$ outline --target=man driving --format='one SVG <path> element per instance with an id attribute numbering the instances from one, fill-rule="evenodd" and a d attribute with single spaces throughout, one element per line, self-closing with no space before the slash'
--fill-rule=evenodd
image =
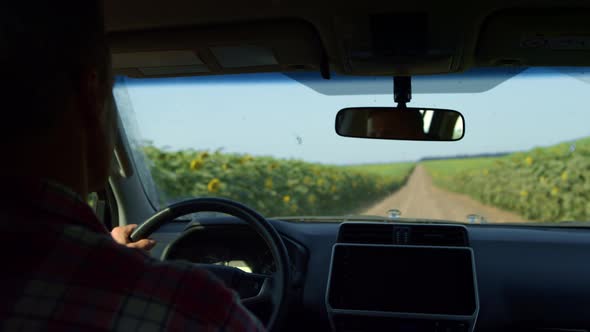
<path id="1" fill-rule="evenodd" d="M 0 331 L 66 330 L 87 331 L 152 331 L 156 330 L 261 331 L 264 326 L 241 305 L 236 294 L 207 272 L 186 264 L 159 261 L 148 257 L 139 249 L 148 249 L 155 244 L 149 239 L 129 244 L 128 236 L 135 226 L 131 225 L 108 231 L 85 202 L 88 193 L 103 189 L 107 183 L 116 133 L 116 116 L 113 105 L 109 53 L 105 38 L 101 2 L 97 0 L 73 1 L 13 1 L 3 4 L 0 37 L 3 47 L 0 59 L 2 66 L 2 102 L 1 147 L 4 154 L 0 192 L 0 248 L 4 254 L 5 264 L 1 274 Z"/>
<path id="2" fill-rule="evenodd" d="M 424 124 L 422 114 L 417 110 L 410 110 L 402 109 L 400 110 L 373 110 L 368 114 L 367 127 L 367 136 L 375 138 L 394 138 L 420 140 L 428 139 L 428 136 L 424 132 Z"/>

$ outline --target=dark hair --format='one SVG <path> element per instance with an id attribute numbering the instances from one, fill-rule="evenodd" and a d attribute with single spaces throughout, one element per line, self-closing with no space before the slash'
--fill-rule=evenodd
<path id="1" fill-rule="evenodd" d="M 0 129 L 12 131 L 19 130 L 34 129 L 38 130 L 51 125 L 57 114 L 67 106 L 68 97 L 79 88 L 81 70 L 90 66 L 97 68 L 101 77 L 108 80 L 108 50 L 105 42 L 102 0 L 61 0 L 57 1 L 41 0 L 39 1 L 11 1 L 2 4 L 0 15 L 0 42 L 3 48 L 0 53 L 1 105 Z"/>

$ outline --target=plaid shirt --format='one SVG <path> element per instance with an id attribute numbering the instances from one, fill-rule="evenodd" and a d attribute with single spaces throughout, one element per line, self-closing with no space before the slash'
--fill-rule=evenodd
<path id="1" fill-rule="evenodd" d="M 114 242 L 106 228 L 98 221 L 93 212 L 80 198 L 65 188 L 45 182 L 2 186 L 0 190 L 0 249 L 3 265 L 0 274 L 0 331 L 151 331 L 168 330 L 217 331 L 262 331 L 264 327 L 241 304 L 236 294 L 207 272 L 186 264 L 159 261 L 151 258 L 135 249 L 129 249 Z"/>

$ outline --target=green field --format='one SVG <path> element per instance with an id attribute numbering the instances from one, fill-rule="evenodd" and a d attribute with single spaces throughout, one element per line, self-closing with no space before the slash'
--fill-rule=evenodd
<path id="1" fill-rule="evenodd" d="M 442 187 L 448 188 L 452 187 L 456 182 L 455 176 L 463 176 L 467 173 L 473 172 L 473 175 L 478 174 L 484 170 L 492 167 L 500 160 L 505 157 L 498 158 L 478 158 L 456 159 L 429 161 L 423 162 L 423 164 L 429 172 L 436 184 Z"/>
<path id="2" fill-rule="evenodd" d="M 360 165 L 348 166 L 343 166 L 342 168 L 349 171 L 364 172 L 380 176 L 389 177 L 399 181 L 405 181 L 406 178 L 413 169 L 415 167 L 415 163 L 409 162 L 403 162 L 401 163 L 373 164 Z"/>
<path id="3" fill-rule="evenodd" d="M 159 190 L 160 198 L 162 204 L 191 197 L 208 196 L 226 197 L 247 204 L 266 216 L 315 215 L 332 215 L 353 214 L 392 193 L 404 184 L 414 165 L 406 163 L 398 164 L 351 166 L 334 166 L 310 163 L 298 160 L 285 160 L 268 157 L 255 157 L 243 154 L 232 154 L 208 151 L 169 151 L 146 145 L 144 151 L 150 163 L 152 175 Z"/>
<path id="4" fill-rule="evenodd" d="M 501 157 L 489 158 L 460 159 L 424 162 L 423 164 L 432 176 L 436 185 L 445 189 L 470 195 L 483 203 L 518 213 L 527 219 L 541 221 L 590 221 L 590 138 L 575 141 L 575 148 L 572 153 L 572 143 L 565 143 L 543 148 L 537 148 L 527 152 L 516 153 Z"/>

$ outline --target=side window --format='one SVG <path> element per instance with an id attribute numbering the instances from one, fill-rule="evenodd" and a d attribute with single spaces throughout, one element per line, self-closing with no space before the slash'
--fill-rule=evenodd
<path id="1" fill-rule="evenodd" d="M 99 199 L 98 196 L 99 195 L 95 192 L 91 192 L 93 193 L 90 193 L 87 199 L 87 202 L 90 207 L 94 210 L 96 211 L 97 204 Z"/>
<path id="2" fill-rule="evenodd" d="M 115 86 L 113 90 L 113 94 L 121 122 L 125 140 L 129 147 L 134 168 L 142 184 L 144 190 L 153 207 L 158 211 L 160 204 L 160 197 L 152 176 L 150 169 L 150 164 L 144 153 L 143 146 L 144 146 L 137 122 L 135 112 L 129 96 L 124 77 L 117 77 Z"/>

